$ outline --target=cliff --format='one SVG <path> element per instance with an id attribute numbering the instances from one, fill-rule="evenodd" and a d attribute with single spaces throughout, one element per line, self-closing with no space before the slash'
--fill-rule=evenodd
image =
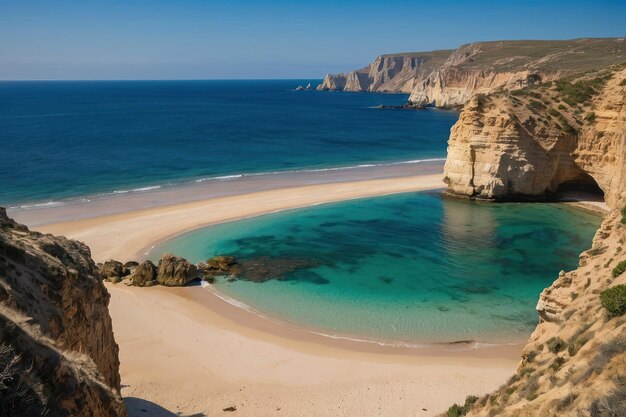
<path id="1" fill-rule="evenodd" d="M 596 70 L 626 61 L 626 38 L 596 38 L 558 41 L 538 41 L 534 40 L 479 42 L 463 45 L 454 51 L 448 50 L 387 55 L 380 56 L 371 64 L 359 70 L 345 74 L 327 75 L 317 90 L 410 93 L 409 102 L 415 108 L 431 105 L 444 108 L 461 107 L 476 94 L 490 94 L 498 91 L 515 89 L 558 79 L 587 71 Z"/>
<path id="2" fill-rule="evenodd" d="M 465 107 L 451 134 L 444 177 L 451 193 L 471 197 L 500 199 L 542 197 L 563 189 L 601 189 L 611 210 L 594 237 L 592 248 L 581 255 L 578 269 L 561 273 L 552 285 L 543 291 L 537 305 L 539 323 L 523 350 L 517 372 L 497 391 L 481 398 L 469 398 L 465 406 L 452 406 L 447 416 L 577 416 L 610 417 L 623 416 L 626 409 L 626 315 L 611 313 L 603 299 L 606 289 L 626 284 L 626 251 L 626 121 L 626 65 L 617 65 L 598 71 L 521 90 L 474 97 Z M 620 308 L 626 308 L 626 293 L 612 302 Z"/>
<path id="3" fill-rule="evenodd" d="M 114 339 L 111 320 L 108 311 L 109 294 L 102 283 L 88 247 L 81 243 L 64 238 L 32 232 L 8 218 L 4 209 L 0 208 L 0 415 L 31 416 L 127 416 L 120 394 L 118 347 Z"/>
<path id="4" fill-rule="evenodd" d="M 359 70 L 344 74 L 331 75 L 327 74 L 322 83 L 317 86 L 317 90 L 364 92 L 379 92 L 410 93 L 418 83 L 443 64 L 452 51 L 448 50 L 439 51 L 383 55 L 376 58 L 373 63 Z"/>
<path id="5" fill-rule="evenodd" d="M 623 81 L 626 77 L 624 64 L 573 78 L 547 83 L 531 88 L 488 96 L 476 95 L 466 106 L 452 129 L 448 145 L 448 155 L 444 170 L 444 179 L 450 193 L 486 199 L 498 199 L 546 197 L 560 190 L 575 188 L 592 190 L 597 187 L 601 189 L 609 206 L 615 207 L 626 184 L 626 112 Z"/>
<path id="6" fill-rule="evenodd" d="M 472 96 L 479 93 L 488 94 L 505 89 L 509 90 L 544 82 L 556 80 L 574 74 L 592 70 L 597 70 L 606 66 L 626 61 L 626 38 L 601 38 L 597 39 L 580 39 L 561 41 L 507 41 L 481 42 L 464 45 L 455 50 L 441 67 L 415 86 L 408 100 L 415 105 L 433 104 L 439 107 L 460 107 L 469 101 Z"/>

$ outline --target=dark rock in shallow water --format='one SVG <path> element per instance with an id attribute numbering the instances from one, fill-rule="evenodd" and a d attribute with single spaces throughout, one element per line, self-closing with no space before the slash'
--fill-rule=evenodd
<path id="1" fill-rule="evenodd" d="M 229 256 L 216 256 L 198 264 L 198 268 L 204 273 L 204 280 L 209 281 L 213 279 L 217 276 L 224 276 L 231 277 L 238 276 L 241 272 L 240 268 L 235 257 Z"/>
<path id="2" fill-rule="evenodd" d="M 295 258 L 282 258 L 266 256 L 262 256 L 251 258 L 244 258 L 238 259 L 232 256 L 217 256 L 204 262 L 198 264 L 198 268 L 203 272 L 205 281 L 210 281 L 219 276 L 223 276 L 229 281 L 233 281 L 239 279 L 255 282 L 264 282 L 273 279 L 285 279 L 286 275 L 297 270 L 315 267 L 318 263 L 309 259 Z M 315 277 L 311 282 L 327 283 Z"/>
<path id="3" fill-rule="evenodd" d="M 160 285 L 169 286 L 183 286 L 198 277 L 198 272 L 197 267 L 189 262 L 185 259 L 174 255 L 170 253 L 166 253 L 159 262 L 157 272 L 156 280 Z"/>
<path id="4" fill-rule="evenodd" d="M 295 258 L 275 258 L 266 256 L 238 260 L 241 269 L 241 273 L 238 278 L 256 282 L 264 282 L 273 279 L 283 280 L 286 275 L 297 270 L 311 268 L 319 264 L 309 259 Z"/>
<path id="5" fill-rule="evenodd" d="M 131 275 L 129 279 L 129 285 L 142 287 L 154 285 L 156 278 L 157 273 L 157 269 L 153 262 L 149 260 L 147 260 L 137 266 Z"/>
<path id="6" fill-rule="evenodd" d="M 382 109 L 390 109 L 411 110 L 424 110 L 427 106 L 421 104 L 417 104 L 410 102 L 408 102 L 402 105 L 382 105 L 377 106 L 377 108 Z"/>

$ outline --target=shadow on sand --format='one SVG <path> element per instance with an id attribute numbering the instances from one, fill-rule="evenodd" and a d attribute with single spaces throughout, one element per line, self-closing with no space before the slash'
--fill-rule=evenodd
<path id="1" fill-rule="evenodd" d="M 135 397 L 125 397 L 124 400 L 128 413 L 129 417 L 204 417 L 207 415 L 203 413 L 198 413 L 190 415 L 172 412 L 150 401 Z"/>

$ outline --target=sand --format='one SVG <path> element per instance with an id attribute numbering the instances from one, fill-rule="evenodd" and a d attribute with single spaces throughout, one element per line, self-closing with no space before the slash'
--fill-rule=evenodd
<path id="1" fill-rule="evenodd" d="M 520 346 L 460 351 L 455 347 L 438 346 L 421 349 L 397 349 L 362 343 L 356 348 L 331 339 L 321 342 L 315 336 L 258 317 L 225 303 L 211 293 L 199 287 L 175 288 L 138 288 L 106 284 L 112 294 L 111 311 L 116 339 L 120 345 L 122 391 L 132 416 L 225 415 L 224 408 L 236 407 L 235 416 L 431 416 L 444 411 L 454 402 L 461 402 L 468 394 L 482 394 L 496 389 L 513 373 L 519 356 Z"/>
<path id="2" fill-rule="evenodd" d="M 115 259 L 123 262 L 142 259 L 148 250 L 157 243 L 185 232 L 209 225 L 275 212 L 320 204 L 389 194 L 438 189 L 444 187 L 440 174 L 307 185 L 256 192 L 153 207 L 76 220 L 65 221 L 37 226 L 37 230 L 64 236 L 84 242 L 91 248 L 93 258 L 98 262 Z M 19 216 L 15 216 L 17 221 L 25 221 Z"/>
<path id="3" fill-rule="evenodd" d="M 122 390 L 131 416 L 221 416 L 231 414 L 224 408 L 235 407 L 234 416 L 431 416 L 444 411 L 454 402 L 462 402 L 467 395 L 488 393 L 504 383 L 516 368 L 521 346 L 470 349 L 465 345 L 439 345 L 422 348 L 398 348 L 370 343 L 331 339 L 266 319 L 228 304 L 211 292 L 198 286 L 181 288 L 138 288 L 107 284 L 111 297 L 110 309 L 116 339 L 120 347 Z M 147 250 L 156 243 L 193 229 L 221 222 L 318 204 L 388 194 L 443 188 L 441 173 L 422 175 L 303 185 L 144 207 L 118 207 L 114 213 L 92 215 L 82 212 L 76 219 L 52 223 L 46 222 L 46 210 L 37 211 L 38 230 L 63 235 L 86 242 L 97 261 L 113 258 L 123 261 L 142 258 Z M 59 208 L 50 211 L 52 219 L 59 215 Z"/>

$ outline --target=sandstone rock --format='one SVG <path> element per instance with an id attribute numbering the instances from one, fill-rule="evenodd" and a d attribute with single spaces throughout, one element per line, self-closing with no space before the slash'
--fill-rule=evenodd
<path id="1" fill-rule="evenodd" d="M 135 261 L 129 261 L 125 263 L 124 263 L 123 267 L 127 270 L 131 272 L 139 265 L 139 262 Z"/>
<path id="2" fill-rule="evenodd" d="M 313 88 L 311 84 L 312 83 L 308 83 L 305 89 L 305 90 L 309 91 L 314 89 Z"/>
<path id="3" fill-rule="evenodd" d="M 121 262 L 114 260 L 110 260 L 105 262 L 100 268 L 100 275 L 103 280 L 110 280 L 110 278 L 116 277 L 120 278 L 126 276 L 128 273 L 128 271 Z"/>
<path id="4" fill-rule="evenodd" d="M 576 119 L 575 108 L 560 105 L 562 99 L 555 86 L 546 85 L 531 91 L 548 103 L 543 111 L 535 111 L 530 107 L 534 98 L 501 93 L 488 96 L 476 96 L 466 105 L 450 135 L 444 178 L 450 193 L 484 199 L 512 199 L 546 197 L 566 186 L 598 187 L 604 192 L 607 203 L 614 207 L 626 183 L 624 137 L 626 129 L 626 112 L 623 89 L 619 84 L 626 76 L 625 69 L 608 69 L 584 76 L 587 80 L 610 73 L 612 77 L 586 105 L 594 108 L 596 119 L 592 125 Z M 554 116 L 548 117 L 548 107 Z"/>
<path id="5" fill-rule="evenodd" d="M 317 90 L 368 92 L 398 92 L 409 93 L 418 83 L 429 75 L 434 70 L 440 67 L 452 52 L 452 50 L 417 53 L 385 55 L 379 56 L 369 65 L 359 70 L 346 74 L 326 75 L 322 83 L 317 86 Z"/>
<path id="6" fill-rule="evenodd" d="M 296 91 L 303 91 L 304 89 L 305 88 L 301 85 L 299 85 L 296 89 Z"/>
<path id="7" fill-rule="evenodd" d="M 161 285 L 168 286 L 181 286 L 185 285 L 198 277 L 197 267 L 186 260 L 182 258 L 169 253 L 167 253 L 160 259 L 158 266 L 156 281 Z"/>
<path id="8" fill-rule="evenodd" d="M 146 260 L 137 266 L 134 271 L 130 276 L 128 285 L 144 287 L 154 285 L 156 279 L 157 273 L 157 269 L 151 260 Z"/>
<path id="9" fill-rule="evenodd" d="M 3 380 L 5 385 L 0 394 L 0 415 L 27 417 L 45 415 L 65 417 L 74 416 L 125 417 L 126 413 L 120 393 L 118 347 L 115 341 L 108 309 L 109 295 L 101 280 L 100 274 L 86 245 L 66 238 L 32 232 L 8 218 L 4 209 L 0 208 L 0 361 L 11 364 L 5 369 L 13 379 Z"/>

